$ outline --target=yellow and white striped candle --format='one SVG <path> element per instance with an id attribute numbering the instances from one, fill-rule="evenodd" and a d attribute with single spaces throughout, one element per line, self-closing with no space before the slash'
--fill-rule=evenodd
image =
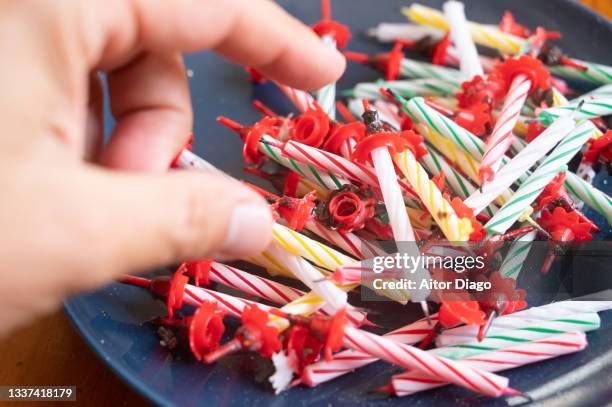
<path id="1" fill-rule="evenodd" d="M 428 175 L 424 168 L 417 162 L 416 158 L 409 149 L 402 152 L 395 154 L 393 158 L 395 163 L 410 183 L 417 193 L 448 240 L 452 242 L 468 241 L 472 228 L 469 218 L 459 218 L 450 204 L 444 197 L 434 182 L 430 180 Z"/>
<path id="2" fill-rule="evenodd" d="M 519 53 L 524 44 L 525 40 L 519 37 L 501 31 L 495 26 L 489 26 L 468 21 L 468 26 L 473 39 L 475 43 L 496 49 L 503 53 L 514 54 Z M 444 31 L 448 31 L 449 27 L 446 20 L 441 12 L 435 9 L 418 4 L 412 4 L 411 6 L 402 8 L 402 13 L 415 22 L 419 24 L 440 29 Z"/>

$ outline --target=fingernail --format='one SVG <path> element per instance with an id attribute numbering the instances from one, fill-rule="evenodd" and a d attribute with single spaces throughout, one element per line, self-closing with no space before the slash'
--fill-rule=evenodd
<path id="1" fill-rule="evenodd" d="M 263 203 L 250 202 L 248 203 L 239 203 L 234 209 L 231 216 L 225 241 L 217 257 L 226 259 L 230 258 L 247 257 L 258 254 L 266 248 L 269 243 L 271 236 L 272 216 L 269 208 Z"/>

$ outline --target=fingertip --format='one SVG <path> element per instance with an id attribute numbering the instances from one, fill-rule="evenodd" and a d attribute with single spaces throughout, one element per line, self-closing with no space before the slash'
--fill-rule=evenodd
<path id="1" fill-rule="evenodd" d="M 272 238 L 272 232 L 273 218 L 270 209 L 263 199 L 259 198 L 243 202 L 238 202 L 232 210 L 228 225 L 224 242 L 219 253 L 215 256 L 221 259 L 249 258 L 260 253 L 266 249 L 270 243 Z"/>
<path id="2" fill-rule="evenodd" d="M 341 77 L 346 68 L 346 60 L 343 54 L 333 48 L 326 45 L 317 38 L 308 49 L 299 51 L 301 55 L 281 55 L 275 61 L 258 68 L 263 74 L 272 78 L 279 82 L 289 86 L 308 91 L 316 90 L 336 81 Z M 297 50 L 290 50 L 289 53 L 293 54 Z"/>
<path id="3" fill-rule="evenodd" d="M 277 4 L 266 1 L 255 1 L 251 7 L 246 8 L 240 7 L 236 8 L 233 24 L 215 43 L 214 50 L 228 59 L 234 62 L 254 67 L 275 81 L 304 90 L 316 90 L 338 79 L 344 71 L 346 64 L 344 56 L 333 47 L 323 42 L 312 29 L 290 15 Z"/>

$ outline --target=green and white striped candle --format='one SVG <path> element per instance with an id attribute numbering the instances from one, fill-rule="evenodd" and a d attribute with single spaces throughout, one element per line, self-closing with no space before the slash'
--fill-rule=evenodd
<path id="1" fill-rule="evenodd" d="M 577 200 L 579 204 L 585 203 L 602 215 L 607 219 L 608 223 L 612 225 L 612 200 L 609 195 L 593 186 L 588 182 L 581 178 L 573 172 L 567 171 L 564 185 L 573 197 Z M 522 150 L 519 144 L 523 144 L 523 148 L 528 144 L 524 141 L 519 139 L 516 145 L 518 151 Z M 595 128 L 595 137 L 602 134 L 599 130 Z M 526 176 L 530 175 L 529 171 L 525 175 Z M 542 162 L 540 159 L 538 163 Z"/>
<path id="2" fill-rule="evenodd" d="M 566 175 L 565 186 L 572 196 L 588 205 L 606 218 L 608 224 L 612 225 L 612 200 L 609 195 L 585 181 L 575 174 L 571 172 L 567 172 Z"/>
<path id="3" fill-rule="evenodd" d="M 453 95 L 460 90 L 460 87 L 453 83 L 438 79 L 413 79 L 409 80 L 381 81 L 359 83 L 353 88 L 342 93 L 343 95 L 357 98 L 378 99 L 384 98 L 380 92 L 380 88 L 387 88 L 401 96 L 409 98 L 416 96 L 430 96 Z"/>
<path id="4" fill-rule="evenodd" d="M 499 269 L 500 275 L 505 278 L 510 278 L 517 279 L 521 271 L 525 261 L 529 254 L 532 245 L 537 235 L 537 231 L 534 230 L 521 236 L 514 241 L 508 251 Z"/>
<path id="5" fill-rule="evenodd" d="M 535 325 L 534 320 L 556 321 L 566 323 L 597 326 L 600 322 L 595 313 L 612 309 L 612 301 L 599 300 L 599 301 L 589 300 L 565 300 L 549 303 L 541 306 L 528 308 L 520 311 L 498 317 L 493 320 L 491 327 L 498 329 L 517 329 Z M 467 337 L 471 342 L 479 331 L 479 327 L 472 325 L 463 325 L 458 327 L 444 330 L 440 335 L 447 336 Z M 576 328 L 573 326 L 566 327 L 571 330 Z M 569 318 L 568 315 L 577 315 L 573 318 Z M 595 314 L 590 316 L 585 314 Z"/>
<path id="6" fill-rule="evenodd" d="M 511 145 L 510 146 L 509 151 L 514 155 L 518 154 L 528 143 L 522 138 L 515 136 L 513 136 Z"/>
<path id="7" fill-rule="evenodd" d="M 406 58 L 403 58 L 400 63 L 400 77 L 415 79 L 417 78 L 428 79 L 437 79 L 452 83 L 458 86 L 462 83 L 460 71 L 456 69 L 439 66 L 424 62 Z"/>
<path id="8" fill-rule="evenodd" d="M 592 122 L 584 119 L 570 132 L 564 138 L 518 188 L 512 196 L 484 226 L 489 233 L 503 234 L 512 226 L 551 181 L 561 172 L 567 170 L 567 163 L 579 152 L 582 147 L 592 136 L 596 130 Z"/>
<path id="9" fill-rule="evenodd" d="M 515 328 L 505 328 L 491 327 L 482 341 L 475 341 L 475 334 L 464 335 L 451 335 L 444 332 L 436 338 L 436 345 L 446 349 L 438 351 L 437 355 L 454 359 L 458 359 L 473 356 L 485 352 L 510 346 L 518 342 L 527 342 L 540 339 L 552 335 L 577 331 L 586 332 L 598 329 L 600 325 L 600 319 L 597 313 L 569 313 L 562 318 L 553 320 L 535 319 L 525 319 L 526 325 Z"/>
<path id="10" fill-rule="evenodd" d="M 593 96 L 612 98 L 612 84 L 607 84 L 601 86 L 576 98 L 571 100 L 572 103 L 576 103 L 583 99 L 587 99 Z"/>
<path id="11" fill-rule="evenodd" d="M 470 132 L 427 105 L 422 97 L 417 97 L 407 100 L 396 94 L 396 99 L 400 102 L 402 111 L 409 115 L 412 121 L 426 126 L 433 130 L 436 134 L 446 138 L 462 151 L 478 162 L 482 159 L 485 147 L 485 143 Z M 510 157 L 504 156 L 501 160 L 502 165 L 506 165 L 510 161 Z M 475 178 L 470 177 L 479 183 L 479 176 L 476 168 Z M 519 183 L 525 179 L 525 175 L 521 174 L 518 178 Z"/>
<path id="12" fill-rule="evenodd" d="M 584 71 L 574 68 L 566 66 L 558 65 L 550 67 L 551 72 L 557 75 L 567 78 L 581 79 L 587 81 L 595 83 L 604 84 L 612 83 L 612 67 L 596 63 L 573 59 L 576 62 L 587 67 L 587 71 Z"/>
<path id="13" fill-rule="evenodd" d="M 319 104 L 324 112 L 328 115 L 330 119 L 335 120 L 336 116 L 336 109 L 335 105 L 336 93 L 336 84 L 337 83 L 333 82 L 320 89 L 316 92 L 316 99 Z M 327 45 L 332 48 L 336 49 L 336 42 L 333 36 L 329 35 L 322 36 L 322 41 Z"/>
<path id="14" fill-rule="evenodd" d="M 459 148 L 478 161 L 482 159 L 484 152 L 484 142 L 467 130 L 463 128 L 450 119 L 441 114 L 426 104 L 424 99 L 420 97 L 415 97 L 407 101 L 404 98 L 398 99 L 402 104 L 402 110 L 408 114 L 413 121 L 424 124 L 432 128 L 440 135 L 448 139 Z"/>
<path id="15" fill-rule="evenodd" d="M 596 96 L 591 96 L 591 97 L 576 101 L 560 106 L 548 108 L 541 111 L 538 116 L 543 125 L 549 126 L 557 117 L 573 114 L 575 119 L 591 119 L 612 114 L 612 97 Z M 582 104 L 578 110 L 577 108 L 581 102 Z"/>

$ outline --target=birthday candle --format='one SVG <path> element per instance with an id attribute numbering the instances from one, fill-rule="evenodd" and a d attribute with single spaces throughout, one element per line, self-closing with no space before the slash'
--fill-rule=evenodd
<path id="1" fill-rule="evenodd" d="M 578 200 L 583 202 L 607 218 L 608 224 L 612 224 L 612 200 L 609 195 L 585 181 L 575 174 L 568 171 L 566 173 L 566 177 L 564 185 L 570 193 L 572 195 Z"/>
<path id="2" fill-rule="evenodd" d="M 333 82 L 316 91 L 316 95 L 317 101 L 321 107 L 324 112 L 328 115 L 331 120 L 335 120 L 336 116 L 335 97 L 336 99 L 336 84 L 337 83 Z M 336 48 L 336 42 L 334 38 L 330 35 L 325 35 L 321 37 L 325 44 L 332 48 Z"/>
<path id="3" fill-rule="evenodd" d="M 372 160 L 383 197 L 393 234 L 394 240 L 398 245 L 398 249 L 407 250 L 412 255 L 420 255 L 419 249 L 415 242 L 416 239 L 405 208 L 397 175 L 394 168 L 392 156 L 387 146 L 375 147 L 370 152 L 370 156 Z M 370 110 L 368 102 L 364 99 L 364 107 L 365 111 L 363 117 L 369 133 L 373 133 L 382 130 L 382 123 L 377 111 Z M 413 277 L 419 281 L 429 278 L 429 272 L 419 265 L 413 272 Z M 427 306 L 425 300 L 426 296 L 429 294 L 429 290 L 419 289 L 417 292 L 425 313 L 427 313 Z M 407 245 L 406 249 L 402 248 L 401 243 Z"/>
<path id="4" fill-rule="evenodd" d="M 612 222 L 612 201 L 608 195 L 596 188 L 589 182 L 572 172 L 566 171 L 566 177 L 564 186 L 577 201 L 577 207 L 579 208 L 585 203 L 605 217 L 610 225 Z M 555 89 L 553 89 L 553 96 L 554 106 L 558 107 L 566 104 L 567 100 L 560 95 L 555 96 Z M 599 138 L 602 134 L 598 129 L 594 128 L 592 138 Z M 603 86 L 599 90 L 603 96 L 608 92 L 609 87 Z M 571 102 L 577 106 L 581 99 L 576 99 Z M 516 146 L 520 149 L 524 148 L 525 142 L 522 147 Z M 599 94 L 594 91 L 595 95 Z M 579 170 L 582 168 L 579 166 Z"/>
<path id="5" fill-rule="evenodd" d="M 367 34 L 368 36 L 376 39 L 381 42 L 394 42 L 398 40 L 414 41 L 419 40 L 427 36 L 429 36 L 435 39 L 440 39 L 444 36 L 444 31 L 432 27 L 405 23 L 387 23 L 383 22 L 372 28 L 368 29 Z"/>
<path id="6" fill-rule="evenodd" d="M 605 116 L 612 114 L 612 97 L 604 97 L 596 95 L 570 102 L 561 106 L 544 109 L 539 113 L 538 117 L 544 125 L 549 125 L 552 121 L 561 116 L 573 114 L 575 119 L 590 119 L 598 117 Z"/>
<path id="7" fill-rule="evenodd" d="M 512 131 L 515 126 L 519 116 L 521 108 L 525 102 L 529 91 L 532 86 L 532 82 L 525 75 L 517 74 L 512 80 L 509 90 L 506 96 L 500 113 L 496 120 L 495 125 L 487 142 L 486 147 L 480 165 L 479 173 L 483 181 L 492 181 L 502 162 L 502 160 L 512 141 Z"/>
<path id="8" fill-rule="evenodd" d="M 396 342 L 388 338 L 350 327 L 346 327 L 344 342 L 346 347 L 371 355 L 408 369 L 414 369 L 439 380 L 447 381 L 480 393 L 495 397 L 505 394 L 513 394 L 513 390 L 508 387 L 508 379 L 503 377 L 490 374 L 477 369 L 473 369 L 459 362 L 437 356 L 414 347 Z"/>
<path id="9" fill-rule="evenodd" d="M 310 220 L 305 223 L 305 228 L 345 251 L 358 259 L 362 259 L 374 257 L 382 255 L 385 253 L 379 246 L 374 243 L 360 237 L 353 232 L 344 233 L 334 230 L 325 227 L 318 222 Z"/>
<path id="10" fill-rule="evenodd" d="M 484 152 L 484 142 L 471 133 L 426 104 L 424 99 L 420 97 L 415 97 L 407 101 L 403 99 L 398 99 L 402 104 L 402 110 L 407 113 L 414 122 L 421 123 L 430 127 L 440 135 L 448 139 L 460 149 L 467 153 L 471 157 L 478 161 L 482 159 Z"/>
<path id="11" fill-rule="evenodd" d="M 485 349 L 500 349 L 508 346 L 513 343 L 526 342 L 543 338 L 552 334 L 557 334 L 574 331 L 581 331 L 586 332 L 600 328 L 600 319 L 597 313 L 567 313 L 561 317 L 556 319 L 530 318 L 520 318 L 516 317 L 512 320 L 515 324 L 511 327 L 505 328 L 493 326 L 489 329 L 482 341 L 475 340 L 476 330 L 463 330 L 468 334 L 462 335 L 455 333 L 444 333 L 436 338 L 436 346 L 448 348 L 443 352 L 444 357 L 462 358 L 481 353 Z"/>
<path id="12" fill-rule="evenodd" d="M 419 195 L 422 201 L 429 211 L 442 231 L 449 241 L 454 242 L 468 241 L 472 229 L 470 220 L 466 218 L 459 218 L 450 204 L 442 195 L 434 182 L 430 180 L 428 175 L 423 167 L 417 162 L 416 158 L 409 149 L 394 155 L 394 161 Z"/>
<path id="13" fill-rule="evenodd" d="M 433 78 L 427 79 L 418 79 L 402 80 L 367 82 L 358 83 L 355 87 L 342 93 L 355 98 L 382 99 L 383 97 L 379 90 L 382 88 L 387 88 L 401 96 L 405 97 L 424 96 L 453 95 L 460 90 L 460 87 L 455 83 Z"/>
<path id="14" fill-rule="evenodd" d="M 521 49 L 525 40 L 519 37 L 503 32 L 496 27 L 484 25 L 472 22 L 467 22 L 468 26 L 473 39 L 475 43 L 497 49 L 504 53 L 517 54 Z M 449 27 L 442 13 L 434 9 L 418 4 L 412 4 L 411 6 L 402 8 L 402 13 L 415 22 L 424 25 L 437 28 L 444 31 L 448 31 Z"/>
<path id="15" fill-rule="evenodd" d="M 314 148 L 291 140 L 284 145 L 283 151 L 286 156 L 305 163 L 308 163 L 316 167 L 366 185 L 378 188 L 379 186 L 374 169 L 369 166 L 352 162 L 344 158 L 326 151 Z M 418 197 L 409 185 L 401 180 L 398 180 L 402 190 L 409 198 L 405 200 L 406 204 L 419 209 Z"/>
<path id="16" fill-rule="evenodd" d="M 596 130 L 595 126 L 589 121 L 582 121 L 561 141 L 529 177 L 522 183 L 512 196 L 484 226 L 489 233 L 504 234 L 540 194 L 549 183 L 561 172 L 566 170 L 569 162 L 580 150 Z"/>
<path id="17" fill-rule="evenodd" d="M 570 332 L 551 336 L 539 340 L 526 343 L 515 344 L 507 348 L 489 351 L 480 355 L 461 359 L 462 363 L 485 371 L 494 372 L 513 368 L 580 351 L 586 347 L 587 343 L 585 334 L 581 332 Z M 391 388 L 396 396 L 404 396 L 439 387 L 448 384 L 415 371 L 408 371 L 392 377 Z"/>
<path id="18" fill-rule="evenodd" d="M 319 266 L 329 270 L 333 270 L 339 266 L 355 264 L 356 260 L 332 248 L 291 229 L 275 222 L 273 229 L 273 240 L 288 251 L 294 253 L 307 259 Z"/>
<path id="19" fill-rule="evenodd" d="M 258 150 L 279 164 L 291 170 L 295 171 L 300 175 L 317 184 L 329 190 L 335 190 L 340 188 L 344 185 L 351 184 L 349 180 L 335 174 L 323 171 L 311 165 L 286 157 L 283 153 L 278 141 L 267 135 L 263 135 L 258 146 Z"/>
<path id="20" fill-rule="evenodd" d="M 249 295 L 257 296 L 274 303 L 283 305 L 305 295 L 305 293 L 297 289 L 241 270 L 218 262 L 212 262 L 209 274 L 210 279 L 218 283 L 226 285 Z"/>
<path id="21" fill-rule="evenodd" d="M 392 228 L 394 237 L 397 242 L 415 241 L 415 236 L 413 231 L 405 208 L 403 199 L 391 157 L 386 147 L 374 149 L 371 153 L 372 159 L 382 193 L 388 215 L 389 215 L 389 222 Z"/>
<path id="22" fill-rule="evenodd" d="M 306 112 L 309 108 L 313 106 L 314 98 L 307 92 L 284 85 L 279 83 L 275 83 L 277 86 L 301 113 Z"/>
<path id="23" fill-rule="evenodd" d="M 530 327 L 546 323 L 541 321 L 551 321 L 550 327 L 556 326 L 558 330 L 572 331 L 573 330 L 578 331 L 582 330 L 575 325 L 583 325 L 587 330 L 596 329 L 600 322 L 597 312 L 605 311 L 610 309 L 612 302 L 608 301 L 599 301 L 599 304 L 594 304 L 598 301 L 586 301 L 582 303 L 578 300 L 574 301 L 563 301 L 550 303 L 542 306 L 529 308 L 510 314 L 503 315 L 495 319 L 491 327 L 498 330 L 509 329 L 519 329 L 534 330 Z M 479 327 L 465 325 L 445 330 L 440 336 L 467 337 L 469 342 L 474 341 L 475 335 L 479 332 Z"/>
<path id="24" fill-rule="evenodd" d="M 446 160 L 431 147 L 426 145 L 427 152 L 429 153 L 420 158 L 422 165 L 433 175 L 445 174 L 445 179 L 453 193 L 462 199 L 466 199 L 470 195 L 475 192 L 477 188 L 457 170 L 452 166 L 448 164 Z M 498 209 L 495 204 L 490 204 L 485 210 L 485 212 L 490 218 Z"/>
<path id="25" fill-rule="evenodd" d="M 326 301 L 332 309 L 338 310 L 344 308 L 347 304 L 347 296 L 346 292 L 340 289 L 329 280 L 325 279 L 325 275 L 316 269 L 309 263 L 302 258 L 296 253 L 288 251 L 284 246 L 282 247 L 276 242 L 266 249 L 275 254 L 275 255 L 294 275 L 308 287 Z"/>
<path id="26" fill-rule="evenodd" d="M 475 45 L 472 39 L 466 20 L 463 3 L 456 1 L 447 1 L 443 6 L 444 14 L 450 28 L 450 35 L 458 51 L 458 57 L 460 65 L 460 70 L 465 80 L 469 80 L 478 75 L 483 76 L 484 74 Z"/>
<path id="27" fill-rule="evenodd" d="M 227 265 L 216 262 L 212 262 L 209 274 L 211 280 L 235 289 L 240 291 L 248 295 L 260 297 L 271 302 L 282 305 L 295 301 L 308 294 L 298 289 L 255 275 Z M 354 308 L 349 305 L 347 312 L 347 317 L 357 326 L 361 325 L 368 317 L 365 313 Z M 326 304 L 321 308 L 321 312 L 327 315 L 332 315 L 335 309 L 330 304 Z"/>
<path id="28" fill-rule="evenodd" d="M 310 365 L 306 366 L 301 375 L 301 382 L 310 387 L 314 387 L 320 384 L 336 378 L 379 360 L 379 358 L 371 356 L 370 354 L 348 349 L 333 355 L 333 359 L 329 361 L 322 360 Z M 418 343 L 434 332 L 432 326 L 426 319 L 422 319 L 385 334 L 383 336 L 395 341 L 409 345 Z M 434 324 L 437 319 L 437 315 L 432 315 L 431 319 Z"/>
<path id="29" fill-rule="evenodd" d="M 504 259 L 499 269 L 500 275 L 504 278 L 512 278 L 516 280 L 529 254 L 532 245 L 538 232 L 534 230 L 523 235 L 518 238 L 513 242 Z"/>
<path id="30" fill-rule="evenodd" d="M 478 163 L 471 157 L 458 148 L 447 139 L 438 135 L 434 130 L 422 124 L 418 124 L 414 126 L 420 134 L 424 136 L 424 139 L 428 142 L 447 158 L 451 162 L 454 164 L 477 185 L 482 184 L 478 174 Z M 513 193 L 508 189 L 495 199 L 498 204 L 503 205 Z"/>
<path id="31" fill-rule="evenodd" d="M 612 67 L 604 65 L 572 58 L 572 60 L 580 65 L 588 67 L 586 71 L 581 70 L 573 67 L 561 65 L 554 65 L 549 67 L 552 73 L 567 78 L 571 78 L 580 79 L 599 84 L 605 84 L 612 83 Z"/>
<path id="32" fill-rule="evenodd" d="M 568 117 L 560 117 L 538 137 L 530 143 L 524 149 L 501 168 L 495 177 L 494 181 L 485 183 L 482 187 L 468 198 L 465 202 L 466 205 L 473 209 L 475 213 L 481 212 L 484 208 L 509 187 L 523 174 L 552 148 L 572 130 L 575 126 L 574 120 Z"/>
<path id="33" fill-rule="evenodd" d="M 419 78 L 424 79 L 434 79 L 441 80 L 447 83 L 453 84 L 458 87 L 461 83 L 461 75 L 459 70 L 431 64 L 426 62 L 419 61 L 407 58 L 403 58 L 400 62 L 400 77 L 415 79 Z"/>
<path id="34" fill-rule="evenodd" d="M 612 98 L 612 84 L 607 84 L 598 87 L 571 100 L 571 103 L 578 104 L 576 103 L 583 99 L 588 99 L 591 97 L 599 97 Z M 560 103 L 558 104 L 554 104 L 554 106 L 560 106 L 564 103 Z"/>

